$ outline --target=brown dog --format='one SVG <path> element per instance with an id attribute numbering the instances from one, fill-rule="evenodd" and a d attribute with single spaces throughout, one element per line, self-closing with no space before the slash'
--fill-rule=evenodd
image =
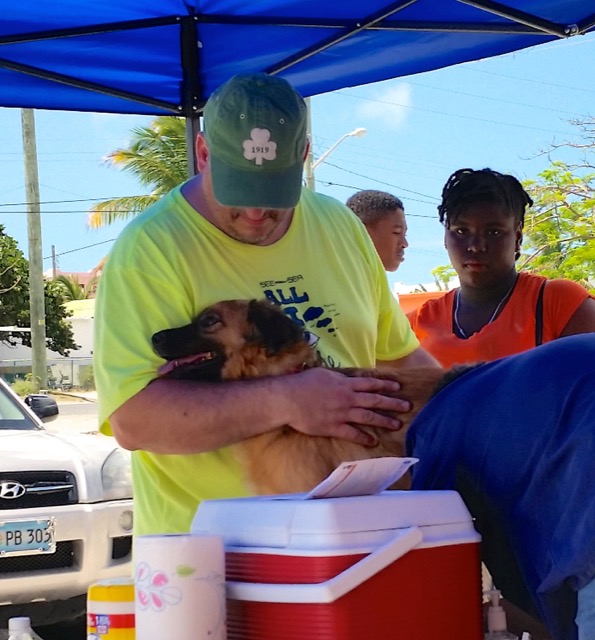
<path id="1" fill-rule="evenodd" d="M 155 351 L 168 362 L 160 369 L 160 374 L 167 377 L 208 381 L 236 380 L 294 373 L 309 368 L 323 366 L 315 351 L 308 342 L 303 330 L 278 307 L 267 301 L 226 300 L 207 308 L 189 325 L 156 333 L 152 340 Z M 398 381 L 402 387 L 397 396 L 411 401 L 412 411 L 399 415 L 405 426 L 398 432 L 382 429 L 373 430 L 380 444 L 370 448 L 341 439 L 308 436 L 287 426 L 248 439 L 235 446 L 245 468 L 247 479 L 258 494 L 273 494 L 310 491 L 342 462 L 367 458 L 404 455 L 404 439 L 408 425 L 431 396 L 444 374 L 442 369 L 425 367 L 399 371 L 392 368 L 378 369 L 338 369 L 341 373 L 351 376 L 374 376 Z M 396 486 L 407 489 L 408 479 L 404 479 Z"/>

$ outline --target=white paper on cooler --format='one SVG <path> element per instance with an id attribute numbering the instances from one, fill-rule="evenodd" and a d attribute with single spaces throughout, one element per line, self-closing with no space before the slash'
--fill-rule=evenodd
<path id="1" fill-rule="evenodd" d="M 411 466 L 418 462 L 418 458 L 406 457 L 383 457 L 377 458 L 343 462 L 324 480 L 305 496 L 305 499 L 332 498 L 351 496 L 373 495 L 385 490 L 404 475 Z"/>
<path id="2" fill-rule="evenodd" d="M 225 562 L 223 540 L 219 535 L 172 534 L 139 536 L 135 540 L 134 552 L 135 572 L 135 616 L 136 638 L 140 640 L 163 640 L 173 638 L 191 638 L 195 640 L 226 640 Z"/>

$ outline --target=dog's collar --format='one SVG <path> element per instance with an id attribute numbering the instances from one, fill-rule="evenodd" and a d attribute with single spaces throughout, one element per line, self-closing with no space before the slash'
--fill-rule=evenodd
<path id="1" fill-rule="evenodd" d="M 180 366 L 211 360 L 215 357 L 215 352 L 202 352 L 200 353 L 191 355 L 168 361 L 159 368 L 157 372 L 160 377 L 166 376 L 171 373 Z"/>

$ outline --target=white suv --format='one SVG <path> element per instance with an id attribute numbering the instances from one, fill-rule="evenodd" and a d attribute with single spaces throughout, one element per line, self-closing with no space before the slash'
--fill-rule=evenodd
<path id="1" fill-rule="evenodd" d="M 63 433 L 47 430 L 41 423 L 56 418 L 58 411 L 54 398 L 41 395 L 27 396 L 25 403 L 0 379 L 0 629 L 5 628 L 8 617 L 28 615 L 36 626 L 69 620 L 84 614 L 88 586 L 98 580 L 131 575 L 132 524 L 133 512 L 130 454 L 119 447 L 114 439 L 97 433 Z"/>

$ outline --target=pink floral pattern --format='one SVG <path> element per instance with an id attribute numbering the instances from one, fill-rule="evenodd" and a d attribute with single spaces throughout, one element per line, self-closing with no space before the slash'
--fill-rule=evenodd
<path id="1" fill-rule="evenodd" d="M 152 570 L 148 563 L 144 562 L 140 562 L 137 567 L 135 581 L 137 602 L 142 609 L 151 609 L 155 611 L 161 611 L 168 606 L 173 606 L 179 604 L 182 599 L 182 592 L 177 588 L 169 585 L 170 580 L 168 575 L 163 570 Z"/>

